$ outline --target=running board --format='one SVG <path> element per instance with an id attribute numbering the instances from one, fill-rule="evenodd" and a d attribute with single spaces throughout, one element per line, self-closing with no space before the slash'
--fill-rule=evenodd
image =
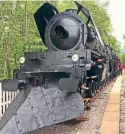
<path id="1" fill-rule="evenodd" d="M 20 134 L 28 132 L 32 132 L 40 128 L 67 121 L 73 119 L 74 119 L 82 115 L 83 115 L 84 109 L 84 102 L 81 96 L 78 92 L 73 93 L 69 93 L 60 91 L 58 90 L 57 83 L 55 84 L 50 86 L 50 88 L 46 89 L 42 87 L 31 87 L 31 91 L 23 103 L 22 105 L 20 101 L 20 100 L 26 97 L 26 93 L 29 92 L 30 89 L 25 91 L 20 91 L 24 93 L 19 93 L 17 97 L 13 100 L 11 104 L 8 108 L 0 121 L 0 134 Z M 19 104 L 20 102 L 21 106 L 19 108 Z"/>

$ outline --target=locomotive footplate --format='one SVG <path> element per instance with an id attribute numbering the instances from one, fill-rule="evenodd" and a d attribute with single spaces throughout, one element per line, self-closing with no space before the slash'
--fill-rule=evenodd
<path id="1" fill-rule="evenodd" d="M 24 73 L 29 74 L 36 74 L 34 73 L 38 74 L 37 73 L 52 72 L 72 72 L 73 68 L 74 69 L 73 65 L 67 66 L 63 67 L 65 66 L 56 66 L 52 65 L 51 67 L 47 66 L 35 66 L 29 69 L 28 67 L 23 69 Z M 86 64 L 78 64 L 80 65 L 76 68 L 79 68 L 79 70 L 85 71 L 92 66 L 91 65 L 89 62 L 88 64 L 84 65 Z M 86 66 L 84 68 L 80 68 L 83 66 Z"/>

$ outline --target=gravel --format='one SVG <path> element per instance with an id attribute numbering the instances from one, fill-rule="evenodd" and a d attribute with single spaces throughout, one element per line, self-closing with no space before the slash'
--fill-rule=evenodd
<path id="1" fill-rule="evenodd" d="M 119 127 L 120 131 L 120 134 L 125 134 L 125 70 L 123 73 L 122 83 L 121 92 L 120 105 L 120 129 Z"/>
<path id="2" fill-rule="evenodd" d="M 26 133 L 29 134 L 99 134 L 99 130 L 104 113 L 106 105 L 108 98 L 108 96 L 111 90 L 114 83 L 113 81 L 107 88 L 108 89 L 104 91 L 91 105 L 91 110 L 87 111 L 85 111 L 84 116 L 85 117 L 86 117 L 90 120 L 82 122 L 75 124 L 67 123 L 69 124 L 62 124 L 50 126 L 45 128 L 41 128 L 41 129 L 31 133 Z M 125 123 L 122 125 L 124 125 L 123 127 L 125 128 Z M 124 106 L 125 104 L 125 99 L 124 101 Z M 125 109 L 124 108 L 124 112 L 125 114 Z M 125 115 L 124 116 L 124 121 L 125 119 Z"/>

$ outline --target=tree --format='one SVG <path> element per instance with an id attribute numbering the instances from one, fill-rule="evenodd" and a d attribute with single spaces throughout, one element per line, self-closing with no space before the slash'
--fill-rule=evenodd
<path id="1" fill-rule="evenodd" d="M 40 7 L 44 2 L 45 1 L 0 1 L 0 54 L 0 79 L 6 78 L 8 77 L 12 77 L 13 69 L 19 66 L 19 62 L 15 62 L 15 56 L 17 60 L 23 55 L 25 51 L 39 51 L 43 50 L 43 52 L 46 48 L 43 43 L 41 39 L 34 20 L 34 14 Z M 119 45 L 116 39 L 116 38 L 111 35 L 112 27 L 109 16 L 108 15 L 106 11 L 106 3 L 104 8 L 103 9 L 102 5 L 96 2 L 92 1 L 80 1 L 81 4 L 88 8 L 100 32 L 103 39 L 104 40 L 109 44 L 110 43 L 115 49 L 115 51 L 119 53 Z M 78 9 L 73 1 L 51 1 L 52 4 L 55 5 L 60 12 L 64 11 L 68 8 L 73 8 Z M 108 36 L 110 38 L 109 42 Z M 107 33 L 107 37 L 105 33 Z"/>

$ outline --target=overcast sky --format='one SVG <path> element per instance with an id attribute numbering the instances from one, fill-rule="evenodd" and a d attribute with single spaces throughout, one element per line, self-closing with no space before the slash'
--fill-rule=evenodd
<path id="1" fill-rule="evenodd" d="M 118 41 L 122 43 L 122 47 L 124 43 L 125 45 L 125 40 L 123 40 L 123 34 L 125 34 L 125 0 L 109 0 L 109 4 L 110 3 L 108 7 L 108 12 L 111 19 L 111 20 L 113 27 L 114 31 L 113 29 L 113 35 L 115 35 L 118 40 Z M 106 2 L 108 0 L 105 0 Z M 104 1 L 102 0 L 99 1 Z"/>

